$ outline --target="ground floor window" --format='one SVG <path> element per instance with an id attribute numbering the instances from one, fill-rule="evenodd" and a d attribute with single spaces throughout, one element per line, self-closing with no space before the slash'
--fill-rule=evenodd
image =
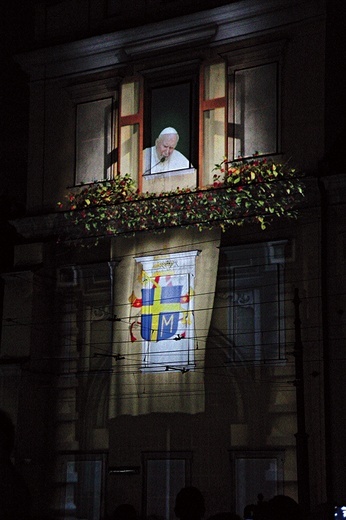
<path id="1" fill-rule="evenodd" d="M 190 484 L 191 476 L 191 464 L 192 454 L 189 452 L 159 453 L 143 453 L 143 460 L 144 485 L 143 494 L 143 513 L 144 517 L 154 516 L 167 520 L 175 520 L 174 508 L 176 496 L 180 489 Z"/>
<path id="2" fill-rule="evenodd" d="M 272 451 L 231 451 L 231 459 L 234 487 L 233 494 L 235 503 L 234 506 L 237 513 L 242 517 L 246 506 L 257 503 L 262 497 L 266 501 L 278 494 L 283 494 L 283 475 L 284 453 L 281 451 L 270 450 Z"/>
<path id="3" fill-rule="evenodd" d="M 83 518 L 90 520 L 99 520 L 103 515 L 103 503 L 105 480 L 105 468 L 106 464 L 105 455 L 99 454 L 95 455 L 63 454 L 59 458 L 59 470 L 61 481 L 66 484 L 61 488 L 60 507 L 61 512 L 64 517 Z"/>

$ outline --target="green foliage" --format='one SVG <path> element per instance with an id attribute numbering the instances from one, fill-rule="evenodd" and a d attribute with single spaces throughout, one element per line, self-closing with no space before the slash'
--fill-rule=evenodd
<path id="1" fill-rule="evenodd" d="M 118 176 L 112 180 L 100 183 L 94 183 L 85 186 L 77 193 L 70 192 L 67 197 L 70 209 L 64 215 L 79 229 L 81 237 L 124 234 L 131 235 L 139 231 L 149 230 L 155 232 L 161 232 L 170 227 L 187 227 L 194 226 L 201 230 L 220 226 L 222 230 L 234 225 L 241 226 L 247 223 L 257 223 L 263 230 L 275 218 L 284 217 L 297 218 L 297 206 L 304 196 L 304 185 L 300 174 L 283 164 L 256 158 L 249 160 L 239 160 L 235 162 L 224 161 L 216 166 L 213 185 L 206 188 L 193 190 L 179 188 L 173 192 L 159 194 L 139 193 L 130 175 Z"/>

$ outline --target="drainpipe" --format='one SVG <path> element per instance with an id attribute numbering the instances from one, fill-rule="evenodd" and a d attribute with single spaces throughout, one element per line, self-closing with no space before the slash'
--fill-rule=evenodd
<path id="1" fill-rule="evenodd" d="M 321 209 L 321 229 L 320 250 L 321 272 L 321 311 L 322 331 L 323 353 L 324 379 L 324 405 L 325 427 L 325 460 L 327 461 L 325 465 L 326 491 L 327 502 L 329 505 L 333 504 L 334 497 L 333 486 L 333 462 L 331 435 L 330 390 L 330 374 L 329 351 L 329 329 L 328 306 L 328 223 L 329 219 L 328 202 L 328 194 L 323 180 L 319 176 L 318 181 L 318 186 L 320 191 Z"/>

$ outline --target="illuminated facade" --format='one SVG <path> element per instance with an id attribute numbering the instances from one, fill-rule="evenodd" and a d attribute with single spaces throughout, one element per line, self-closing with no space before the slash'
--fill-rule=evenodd
<path id="1" fill-rule="evenodd" d="M 330 447 L 341 444 L 341 433 L 331 427 L 344 392 L 338 350 L 343 338 L 342 324 L 331 316 L 330 300 L 338 293 L 341 310 L 345 295 L 345 274 L 342 265 L 345 225 L 340 217 L 345 205 L 345 177 L 320 168 L 326 154 L 324 136 L 325 65 L 323 48 L 326 31 L 325 2 L 258 2 L 244 1 L 203 3 L 200 10 L 177 5 L 164 15 L 161 2 L 136 2 L 131 15 L 113 2 L 90 2 L 89 10 L 69 1 L 37 7 L 37 49 L 17 57 L 22 68 L 28 73 L 31 91 L 27 216 L 13 222 L 22 240 L 15 248 L 13 271 L 5 273 L 1 357 L 19 358 L 2 369 L 2 398 L 28 437 L 18 444 L 16 456 L 26 477 L 30 475 L 35 511 L 47 511 L 60 517 L 99 520 L 121 503 L 130 502 L 144 516 L 155 515 L 172 520 L 175 494 L 185 484 L 200 487 L 207 502 L 207 515 L 232 510 L 242 515 L 245 505 L 285 492 L 308 509 L 327 501 L 342 502 L 345 477 L 338 462 L 345 448 L 334 454 Z M 195 209 L 187 208 L 186 226 L 173 222 L 155 230 L 146 228 L 145 210 L 137 232 L 105 234 L 97 221 L 82 232 L 67 217 L 72 205 L 65 197 L 129 173 L 139 193 L 149 192 L 161 215 L 163 195 L 174 198 L 182 189 L 204 193 L 214 184 L 215 164 L 253 155 L 291 163 L 306 174 L 306 192 L 296 220 L 278 217 L 262 229 L 257 223 L 210 226 L 189 220 Z M 157 172 L 157 164 L 167 165 L 169 158 L 158 153 L 157 136 L 166 128 L 179 132 L 175 148 L 188 162 Z M 147 163 L 144 151 L 154 146 L 157 159 Z M 338 284 L 327 267 L 325 253 L 331 261 Z M 34 413 L 41 425 L 39 433 L 31 419 Z M 329 384 L 333 373 L 339 392 Z M 303 348 L 302 366 L 297 350 Z"/>

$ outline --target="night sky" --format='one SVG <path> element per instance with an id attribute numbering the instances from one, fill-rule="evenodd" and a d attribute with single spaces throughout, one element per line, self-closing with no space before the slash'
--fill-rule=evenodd
<path id="1" fill-rule="evenodd" d="M 9 223 L 9 219 L 24 215 L 25 208 L 28 137 L 29 93 L 26 76 L 21 70 L 14 58 L 16 54 L 32 47 L 33 43 L 32 2 L 28 1 L 13 0 L 3 5 L 0 20 L 0 59 L 1 71 L 0 94 L 0 230 L 2 241 L 0 260 L 0 270 L 4 271 L 11 268 L 13 255 L 13 244 L 18 241 L 18 237 L 13 226 Z"/>
<path id="2" fill-rule="evenodd" d="M 0 87 L 0 171 L 1 179 L 0 190 L 1 222 L 7 214 L 12 215 L 22 211 L 25 201 L 25 187 L 27 160 L 28 112 L 28 88 L 25 74 L 21 71 L 14 58 L 15 54 L 30 48 L 33 44 L 32 2 L 26 1 L 13 0 L 3 7 L 0 22 L 0 32 L 1 36 L 0 45 L 1 78 Z"/>

